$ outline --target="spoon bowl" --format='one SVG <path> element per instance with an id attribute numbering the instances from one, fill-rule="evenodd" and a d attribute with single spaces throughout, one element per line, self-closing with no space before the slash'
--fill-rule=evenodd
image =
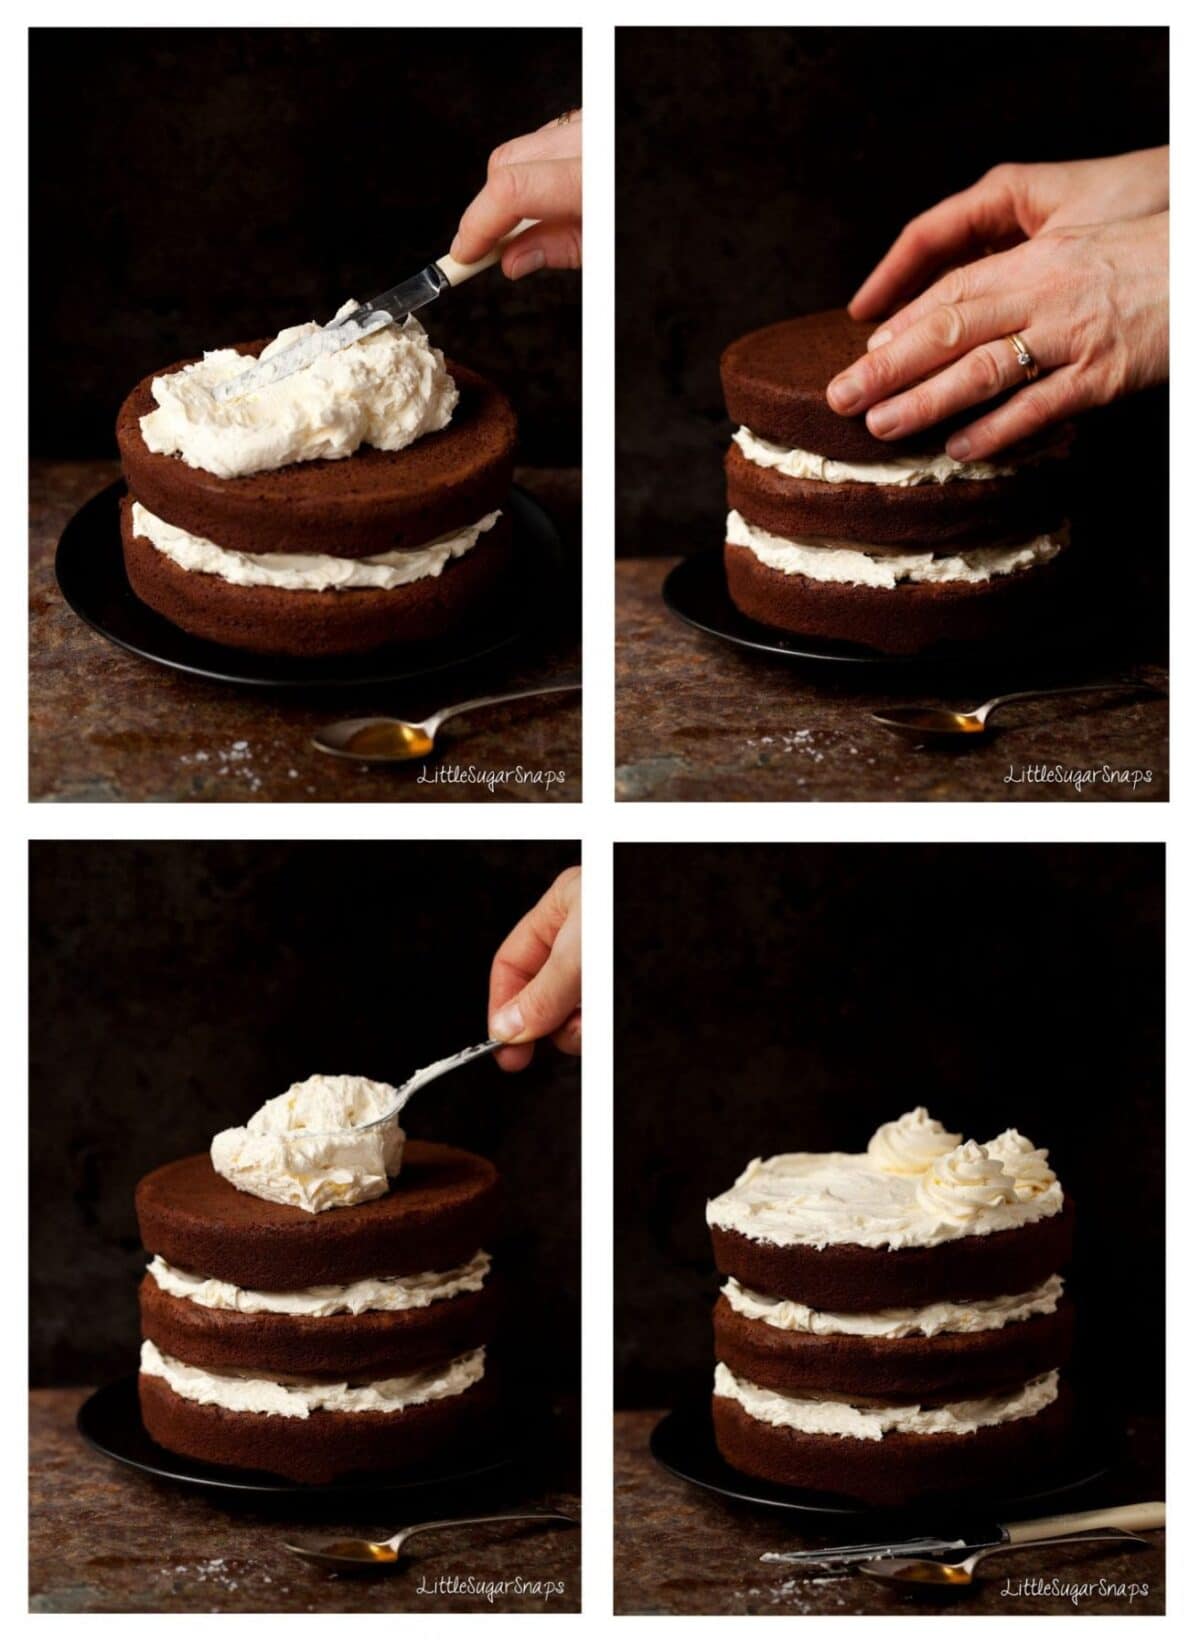
<path id="1" fill-rule="evenodd" d="M 367 764 L 394 764 L 424 759 L 434 752 L 440 728 L 450 719 L 474 710 L 536 696 L 581 690 L 580 681 L 556 683 L 470 700 L 438 710 L 421 722 L 411 722 L 393 717 L 380 716 L 341 720 L 322 727 L 311 737 L 312 746 L 322 753 Z"/>
<path id="2" fill-rule="evenodd" d="M 902 706 L 869 711 L 871 718 L 891 731 L 922 745 L 955 743 L 964 747 L 969 740 L 980 740 L 986 731 L 989 716 L 998 706 L 1045 697 L 1127 689 L 1141 684 L 1137 680 L 1125 679 L 1037 689 L 999 695 L 971 710 L 960 711 L 929 705 Z"/>
<path id="3" fill-rule="evenodd" d="M 547 1522 L 560 1525 L 578 1526 L 576 1518 L 555 1511 L 537 1510 L 524 1513 L 505 1513 L 430 1521 L 405 1528 L 386 1540 L 341 1538 L 316 1546 L 285 1542 L 283 1547 L 308 1562 L 329 1571 L 346 1573 L 397 1567 L 401 1564 L 401 1553 L 410 1539 L 424 1532 L 502 1522 Z"/>

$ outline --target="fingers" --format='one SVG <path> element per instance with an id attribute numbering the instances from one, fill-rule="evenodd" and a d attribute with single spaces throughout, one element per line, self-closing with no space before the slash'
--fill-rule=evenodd
<path id="1" fill-rule="evenodd" d="M 1098 402 L 1098 396 L 1089 392 L 1085 379 L 1073 369 L 1064 368 L 1032 383 L 1012 396 L 999 407 L 952 436 L 947 443 L 947 453 L 958 460 L 983 459 L 1031 437 L 1047 427 L 1070 417 Z"/>
<path id="2" fill-rule="evenodd" d="M 533 1040 L 562 1033 L 570 1040 L 572 1019 L 578 1018 L 581 996 L 579 869 L 567 870 L 503 942 L 493 963 L 489 989 L 489 1030 L 492 1037 L 510 1043 L 496 1055 L 502 1069 L 523 1067 L 529 1060 Z"/>
<path id="3" fill-rule="evenodd" d="M 1018 229 L 1013 181 L 1018 168 L 1001 166 L 992 169 L 971 188 L 949 197 L 910 221 L 849 303 L 849 312 L 857 319 L 872 319 L 886 314 L 901 298 L 940 268 L 981 247 L 1004 240 Z"/>
<path id="4" fill-rule="evenodd" d="M 835 411 L 849 417 L 874 407 L 878 408 L 867 420 L 872 433 L 883 438 L 903 431 L 885 426 L 890 418 L 878 404 L 974 348 L 1019 328 L 1026 318 L 1025 304 L 1010 292 L 984 298 L 936 306 L 923 319 L 895 339 L 868 352 L 828 385 L 827 400 Z"/>
<path id="5" fill-rule="evenodd" d="M 557 117 L 531 133 L 521 135 L 498 146 L 489 157 L 488 168 L 489 175 L 503 166 L 540 160 L 579 157 L 582 146 L 582 110 L 571 110 L 567 118 Z"/>
<path id="6" fill-rule="evenodd" d="M 1012 253 L 994 253 L 969 264 L 951 269 L 921 294 L 895 312 L 868 340 L 868 352 L 872 352 L 896 339 L 941 307 L 1007 293 L 1013 289 L 1019 272 L 1014 265 Z"/>
<path id="7" fill-rule="evenodd" d="M 582 162 L 579 154 L 562 158 L 545 158 L 500 165 L 490 174 L 484 187 L 467 208 L 451 248 L 451 256 L 468 264 L 482 257 L 523 218 L 579 220 L 582 215 Z"/>
<path id="8" fill-rule="evenodd" d="M 582 266 L 582 222 L 576 221 L 541 222 L 523 233 L 506 248 L 501 259 L 502 272 L 510 279 L 518 280 L 543 268 L 578 269 Z"/>
<path id="9" fill-rule="evenodd" d="M 581 1056 L 582 1022 L 581 1012 L 577 1010 L 552 1037 L 552 1042 L 558 1050 L 567 1055 Z"/>

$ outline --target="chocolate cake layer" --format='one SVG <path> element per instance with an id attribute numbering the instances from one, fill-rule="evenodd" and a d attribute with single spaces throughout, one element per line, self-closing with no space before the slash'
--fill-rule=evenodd
<path id="1" fill-rule="evenodd" d="M 1051 561 L 981 582 L 903 583 L 891 588 L 818 581 L 801 574 L 786 574 L 764 564 L 746 547 L 725 543 L 724 560 L 729 594 L 735 606 L 760 624 L 794 633 L 864 645 L 886 654 L 907 655 L 938 648 L 951 652 L 1005 646 L 1034 638 L 1060 615 L 1069 546 Z"/>
<path id="2" fill-rule="evenodd" d="M 818 1248 L 798 1244 L 776 1245 L 713 1226 L 710 1230 L 717 1269 L 752 1290 L 829 1311 L 856 1312 L 1021 1294 L 1063 1270 L 1069 1261 L 1074 1223 L 1074 1204 L 1067 1198 L 1061 1212 L 1024 1225 L 983 1236 L 965 1236 L 934 1246 L 891 1249 L 839 1244 Z"/>
<path id="3" fill-rule="evenodd" d="M 241 1192 L 216 1173 L 207 1154 L 192 1155 L 158 1168 L 140 1180 L 135 1194 L 139 1230 L 146 1250 L 185 1272 L 258 1290 L 282 1291 L 367 1278 L 449 1270 L 468 1261 L 479 1249 L 490 1249 L 497 1222 L 500 1183 L 494 1165 L 479 1156 L 451 1146 L 409 1139 L 405 1147 L 402 1170 L 389 1193 L 380 1199 L 314 1214 Z"/>
<path id="4" fill-rule="evenodd" d="M 230 1467 L 266 1472 L 304 1483 L 322 1483 L 353 1472 L 409 1471 L 453 1455 L 471 1443 L 496 1402 L 496 1383 L 491 1371 L 461 1394 L 419 1404 L 393 1414 L 315 1411 L 307 1419 L 237 1412 L 180 1398 L 161 1377 L 139 1374 L 139 1394 L 143 1423 L 158 1445 L 183 1456 Z"/>
<path id="5" fill-rule="evenodd" d="M 164 1353 L 193 1366 L 283 1374 L 315 1381 L 371 1381 L 403 1375 L 452 1360 L 488 1343 L 496 1326 L 498 1287 L 489 1279 L 482 1289 L 404 1311 L 372 1311 L 315 1318 L 267 1312 L 250 1313 L 206 1307 L 163 1291 L 148 1274 L 139 1285 L 141 1332 Z"/>
<path id="6" fill-rule="evenodd" d="M 883 441 L 870 434 L 864 416 L 840 416 L 826 402 L 826 388 L 832 379 L 862 356 L 876 325 L 853 321 L 844 310 L 835 309 L 784 320 L 741 337 L 724 349 L 719 366 L 729 418 L 775 444 L 848 461 L 875 461 L 902 453 L 940 453 L 951 430 L 979 416 L 983 408 L 975 406 L 959 416 L 907 438 Z"/>
<path id="7" fill-rule="evenodd" d="M 347 459 L 302 462 L 246 476 L 223 478 L 189 466 L 179 456 L 149 452 L 143 441 L 138 420 L 155 409 L 149 376 L 137 385 L 123 403 L 116 425 L 123 470 L 132 494 L 157 517 L 221 547 L 247 553 L 325 553 L 353 559 L 401 547 L 420 547 L 503 506 L 511 486 L 517 423 L 511 405 L 498 388 L 466 367 L 447 361 L 447 367 L 461 391 L 451 424 L 394 453 L 363 446 Z M 241 354 L 256 355 L 265 344 L 238 345 Z M 152 375 L 167 375 L 192 362 L 180 362 Z"/>
<path id="8" fill-rule="evenodd" d="M 433 641 L 457 629 L 502 582 L 511 560 L 511 521 L 507 512 L 466 554 L 447 563 L 441 573 L 392 589 L 301 591 L 235 585 L 214 574 L 185 570 L 132 530 L 130 498 L 121 502 L 121 528 L 126 572 L 134 592 L 150 608 L 186 632 L 215 643 L 262 654 L 315 657 L 360 653 L 391 645 Z"/>
<path id="9" fill-rule="evenodd" d="M 1028 465 L 1009 477 L 908 486 L 796 479 L 750 461 L 736 444 L 731 444 L 725 459 L 727 503 L 753 525 L 790 540 L 836 539 L 860 543 L 900 545 L 933 551 L 1027 539 L 1057 528 L 1066 512 L 1063 460 L 1054 458 Z"/>
<path id="10" fill-rule="evenodd" d="M 804 1434 L 752 1418 L 733 1400 L 714 1394 L 712 1403 L 716 1445 L 728 1463 L 750 1476 L 883 1507 L 900 1506 L 921 1497 L 1012 1488 L 1043 1471 L 1065 1440 L 1070 1414 L 1069 1393 L 1060 1387 L 1059 1398 L 1032 1417 L 986 1427 L 966 1435 L 918 1435 L 893 1433 L 876 1440 Z"/>
<path id="11" fill-rule="evenodd" d="M 900 1403 L 913 1400 L 936 1404 L 1027 1382 L 1044 1372 L 1063 1367 L 1069 1355 L 1073 1330 L 1073 1310 L 1061 1299 L 1055 1312 L 990 1330 L 890 1339 L 852 1335 L 819 1335 L 782 1329 L 738 1313 L 724 1296 L 719 1298 L 713 1314 L 716 1360 L 725 1362 L 734 1374 L 762 1387 L 785 1392 L 827 1391 Z"/>

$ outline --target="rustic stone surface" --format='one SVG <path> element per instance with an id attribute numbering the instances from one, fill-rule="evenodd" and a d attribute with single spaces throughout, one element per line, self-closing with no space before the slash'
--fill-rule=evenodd
<path id="1" fill-rule="evenodd" d="M 222 1497 L 159 1482 L 93 1453 L 75 1433 L 75 1415 L 88 1390 L 62 1389 L 32 1391 L 30 1426 L 30 1609 L 35 1612 L 339 1612 L 579 1611 L 579 1536 L 573 1528 L 502 1525 L 430 1533 L 414 1545 L 411 1560 L 376 1576 L 344 1578 L 322 1573 L 281 1548 L 284 1541 L 390 1533 L 421 1518 L 550 1507 L 577 1517 L 580 1499 L 569 1482 L 571 1462 L 558 1465 L 563 1478 L 480 1497 L 409 1505 L 397 1520 L 395 1506 L 353 1522 L 244 1507 Z M 444 1592 L 455 1585 L 511 1583 L 517 1579 L 551 1588 L 552 1594 L 496 1593 L 490 1606 L 485 1596 Z M 567 1460 L 578 1455 L 574 1441 L 564 1438 L 557 1455 Z M 574 1413 L 563 1414 L 565 1435 L 575 1430 Z"/>
<path id="2" fill-rule="evenodd" d="M 913 748 L 867 718 L 867 710 L 915 701 L 906 688 L 806 672 L 801 665 L 753 655 L 700 633 L 671 615 L 658 592 L 673 562 L 655 557 L 617 562 L 617 799 L 627 801 L 984 801 L 1167 800 L 1167 718 L 1166 669 L 1148 664 L 1137 671 L 1155 692 L 1057 698 L 1015 705 L 1003 713 L 1003 733 L 960 753 Z M 975 697 L 940 695 L 922 688 L 916 701 L 969 708 L 1004 687 L 984 677 Z M 1112 772 L 1152 772 L 1149 782 L 1102 780 L 1105 767 Z M 1037 774 L 1037 767 L 1086 775 L 1076 783 Z"/>
<path id="3" fill-rule="evenodd" d="M 661 1412 L 618 1412 L 615 1427 L 615 1610 L 620 1614 L 872 1616 L 957 1611 L 971 1616 L 1096 1615 L 1158 1615 L 1164 1611 L 1165 1533 L 1148 1533 L 1153 1549 L 1040 1550 L 1002 1556 L 981 1568 L 977 1584 L 946 1599 L 919 1600 L 858 1575 L 806 1580 L 787 1567 L 761 1564 L 761 1553 L 849 1541 L 843 1525 L 815 1536 L 812 1521 L 738 1506 L 681 1482 L 659 1467 L 649 1453 L 647 1440 Z M 1106 1479 L 1095 1502 L 1119 1503 L 1157 1499 L 1162 1494 L 1153 1463 Z M 1161 1425 L 1139 1420 L 1129 1432 L 1130 1453 L 1148 1459 L 1162 1457 Z M 1043 1594 L 1027 1592 L 1040 1581 L 1064 1586 L 1107 1583 L 1109 1593 Z M 1069 1507 L 1092 1507 L 1091 1499 Z"/>
<path id="4" fill-rule="evenodd" d="M 319 690 L 274 693 L 209 683 L 144 661 L 103 640 L 69 611 L 54 581 L 53 560 L 59 534 L 77 508 L 120 475 L 115 461 L 35 463 L 31 477 L 30 794 L 33 801 L 380 802 L 577 801 L 580 797 L 580 709 L 578 697 L 550 698 L 501 707 L 451 725 L 431 760 L 394 767 L 363 766 L 319 754 L 308 745 L 311 731 L 330 719 L 389 712 L 416 719 L 449 702 L 579 673 L 580 651 L 569 619 L 563 633 L 473 669 L 422 683 L 353 691 Z M 516 477 L 556 519 L 570 565 L 578 559 L 580 480 L 578 470 L 523 470 Z M 566 773 L 562 784 L 521 780 L 516 770 Z M 493 775 L 490 782 L 446 779 L 455 766 Z"/>

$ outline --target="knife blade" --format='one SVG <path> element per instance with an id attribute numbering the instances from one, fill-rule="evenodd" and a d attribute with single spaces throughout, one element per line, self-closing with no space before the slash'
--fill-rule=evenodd
<path id="1" fill-rule="evenodd" d="M 334 318 L 321 329 L 298 340 L 265 361 L 257 361 L 244 372 L 214 387 L 214 398 L 221 403 L 259 391 L 294 374 L 326 355 L 335 353 L 392 324 L 399 324 L 454 286 L 495 265 L 509 243 L 537 221 L 524 218 L 482 258 L 471 264 L 462 264 L 448 254 L 344 316 Z"/>

